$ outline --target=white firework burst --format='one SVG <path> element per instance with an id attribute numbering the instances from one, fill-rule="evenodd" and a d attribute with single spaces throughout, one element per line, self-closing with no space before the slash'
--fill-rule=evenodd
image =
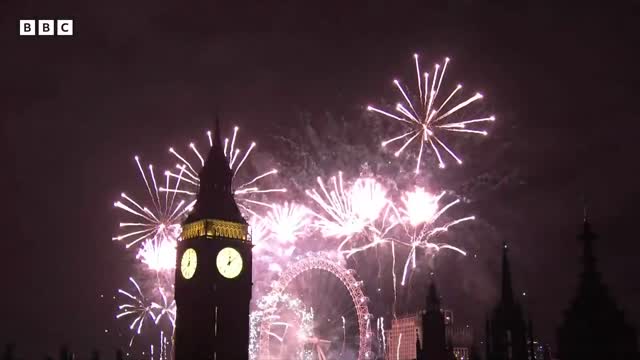
<path id="1" fill-rule="evenodd" d="M 120 193 L 122 200 L 115 201 L 114 206 L 125 211 L 127 216 L 133 219 L 133 221 L 119 223 L 120 228 L 126 230 L 111 239 L 118 241 L 125 240 L 127 248 L 139 243 L 147 241 L 153 241 L 159 244 L 165 242 L 174 242 L 178 239 L 181 229 L 179 222 L 182 216 L 189 210 L 191 205 L 185 206 L 185 201 L 176 199 L 175 193 L 171 194 L 167 192 L 161 193 L 161 189 L 165 188 L 177 190 L 178 183 L 172 184 L 169 176 L 165 174 L 165 187 L 159 187 L 152 164 L 148 166 L 149 177 L 146 175 L 138 156 L 134 157 L 141 176 L 145 184 L 151 205 L 147 206 L 124 193 Z"/>
<path id="2" fill-rule="evenodd" d="M 395 114 L 370 106 L 366 107 L 369 111 L 373 111 L 400 122 L 408 128 L 405 133 L 382 142 L 382 147 L 400 140 L 405 141 L 394 154 L 398 157 L 411 143 L 416 142 L 419 146 L 415 171 L 419 173 L 424 146 L 430 146 L 437 157 L 440 169 L 445 167 L 442 150 L 454 159 L 458 164 L 462 164 L 461 158 L 447 145 L 441 137 L 441 132 L 487 135 L 487 131 L 471 127 L 480 123 L 491 122 L 495 120 L 495 116 L 490 116 L 464 120 L 458 119 L 451 121 L 460 110 L 483 98 L 481 94 L 476 92 L 473 96 L 455 100 L 463 85 L 459 84 L 443 100 L 438 97 L 449 61 L 447 57 L 442 68 L 437 63 L 432 74 L 426 72 L 421 75 L 417 53 L 414 54 L 418 88 L 417 101 L 413 100 L 397 79 L 392 82 L 402 95 L 403 101 L 396 104 Z"/>
<path id="3" fill-rule="evenodd" d="M 132 319 L 130 323 L 129 328 L 134 332 L 129 345 L 131 346 L 136 335 L 140 335 L 145 321 L 148 318 L 155 323 L 156 319 L 156 315 L 153 311 L 152 303 L 145 297 L 139 285 L 131 276 L 129 279 L 136 289 L 137 294 L 135 295 L 121 289 L 117 291 L 126 297 L 128 301 L 118 306 L 119 312 L 115 317 L 118 319 L 125 317 Z"/>

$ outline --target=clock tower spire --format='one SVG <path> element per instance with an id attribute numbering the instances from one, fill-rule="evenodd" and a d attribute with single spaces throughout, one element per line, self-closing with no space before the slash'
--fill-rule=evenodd
<path id="1" fill-rule="evenodd" d="M 200 186 L 194 207 L 183 224 L 181 240 L 178 244 L 175 283 L 175 296 L 177 311 L 174 344 L 175 360 L 203 360 L 248 359 L 249 331 L 249 306 L 251 298 L 252 276 L 252 245 L 247 223 L 241 214 L 234 198 L 232 184 L 233 174 L 221 140 L 219 119 L 217 117 L 213 143 L 206 160 L 199 174 Z"/>
<path id="2" fill-rule="evenodd" d="M 219 118 L 217 116 L 213 143 L 207 158 L 199 174 L 200 183 L 200 187 L 194 209 L 189 215 L 185 223 L 192 223 L 199 220 L 206 219 L 216 219 L 246 224 L 245 220 L 242 216 L 234 199 L 232 185 L 233 172 L 229 165 L 229 161 L 224 152 L 224 148 L 221 139 Z"/>

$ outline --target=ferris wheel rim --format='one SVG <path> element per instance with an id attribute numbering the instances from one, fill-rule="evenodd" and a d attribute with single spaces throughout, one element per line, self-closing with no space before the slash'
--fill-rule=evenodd
<path id="1" fill-rule="evenodd" d="M 282 294 L 292 281 L 300 275 L 305 272 L 313 270 L 323 270 L 330 273 L 339 280 L 348 291 L 356 311 L 358 319 L 359 341 L 358 360 L 365 360 L 370 358 L 371 335 L 370 330 L 370 315 L 367 304 L 368 299 L 362 291 L 361 286 L 362 283 L 355 278 L 354 274 L 355 270 L 348 269 L 337 262 L 326 257 L 317 255 L 305 257 L 296 261 L 284 270 L 280 275 L 279 279 L 273 284 L 272 294 Z M 260 325 L 261 332 L 259 343 L 259 360 L 265 360 L 270 357 L 269 348 L 269 338 L 267 334 L 269 325 L 264 322 Z"/>

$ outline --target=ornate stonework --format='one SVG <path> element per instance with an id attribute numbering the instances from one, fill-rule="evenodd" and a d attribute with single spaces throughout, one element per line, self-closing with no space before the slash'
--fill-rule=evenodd
<path id="1" fill-rule="evenodd" d="M 238 223 L 219 220 L 205 219 L 183 225 L 182 232 L 182 240 L 186 240 L 198 237 L 222 237 L 251 242 L 251 237 L 247 225 Z"/>

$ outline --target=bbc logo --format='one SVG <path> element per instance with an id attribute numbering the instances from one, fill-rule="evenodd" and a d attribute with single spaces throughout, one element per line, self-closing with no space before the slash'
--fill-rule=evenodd
<path id="1" fill-rule="evenodd" d="M 19 20 L 19 36 L 53 36 L 55 35 L 60 36 L 73 36 L 73 20 L 42 20 L 28 19 L 28 20 Z"/>

